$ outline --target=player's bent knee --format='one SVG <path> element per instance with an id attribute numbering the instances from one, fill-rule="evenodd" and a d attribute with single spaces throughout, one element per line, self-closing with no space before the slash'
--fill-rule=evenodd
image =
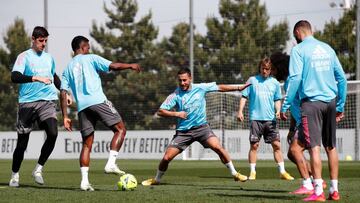
<path id="1" fill-rule="evenodd" d="M 126 129 L 123 123 L 119 123 L 115 125 L 114 124 L 113 129 L 114 133 L 118 133 L 124 137 L 125 137 L 126 133 Z"/>
<path id="2" fill-rule="evenodd" d="M 173 157 L 168 156 L 164 156 L 162 160 L 163 160 L 163 161 L 168 163 L 172 161 Z"/>
<path id="3" fill-rule="evenodd" d="M 259 146 L 259 143 L 258 142 L 256 143 L 251 144 L 251 150 L 257 150 Z"/>

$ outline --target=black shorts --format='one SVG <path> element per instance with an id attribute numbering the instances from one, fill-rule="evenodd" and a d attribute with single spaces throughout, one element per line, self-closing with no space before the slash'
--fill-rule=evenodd
<path id="1" fill-rule="evenodd" d="M 328 103 L 320 101 L 302 101 L 301 107 L 302 131 L 299 135 L 299 139 L 304 143 L 306 148 L 311 148 L 316 146 L 320 146 L 322 142 L 324 147 L 336 147 L 336 100 L 334 99 Z"/>
<path id="2" fill-rule="evenodd" d="M 105 101 L 104 103 L 98 104 L 88 107 L 84 109 L 78 113 L 80 129 L 82 136 L 85 137 L 89 135 L 93 132 L 95 131 L 96 123 L 96 122 L 100 120 L 105 126 L 110 127 L 122 121 L 121 117 L 117 110 L 115 109 L 110 101 Z"/>
<path id="3" fill-rule="evenodd" d="M 57 120 L 56 111 L 56 103 L 52 101 L 48 101 L 43 100 L 39 101 L 38 101 L 26 103 L 19 103 L 16 128 L 17 128 L 17 132 L 20 134 L 24 134 L 29 133 L 31 132 L 36 121 L 39 124 L 43 121 L 49 118 L 53 118 Z"/>
<path id="4" fill-rule="evenodd" d="M 271 143 L 274 141 L 280 141 L 280 136 L 276 121 L 260 121 L 252 120 L 250 126 L 250 132 L 249 139 L 250 143 L 254 143 L 259 142 L 262 136 L 264 136 L 264 139 L 265 143 Z"/>
<path id="5" fill-rule="evenodd" d="M 200 126 L 194 127 L 186 131 L 176 131 L 176 133 L 173 138 L 168 147 L 172 147 L 180 149 L 182 151 L 184 150 L 189 146 L 195 141 L 198 141 L 204 148 L 208 148 L 207 141 L 210 137 L 216 137 L 216 136 L 213 132 L 208 124 L 205 124 Z"/>

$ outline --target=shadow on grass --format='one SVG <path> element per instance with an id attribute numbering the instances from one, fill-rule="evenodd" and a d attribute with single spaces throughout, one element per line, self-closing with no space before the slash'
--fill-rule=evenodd
<path id="1" fill-rule="evenodd" d="M 288 191 L 284 190 L 265 189 L 250 189 L 236 186 L 237 187 L 208 187 L 201 189 L 204 190 L 232 190 L 241 191 L 252 192 L 256 192 L 273 193 L 288 193 Z"/>
<path id="2" fill-rule="evenodd" d="M 9 189 L 13 188 L 14 189 L 29 189 L 34 188 L 32 189 L 49 190 L 58 190 L 71 191 L 80 192 L 78 191 L 85 192 L 87 191 L 83 191 L 78 187 L 60 187 L 41 185 L 36 185 L 20 184 L 20 186 L 18 187 L 9 187 L 9 184 L 7 183 L 0 183 L 0 187 L 8 187 Z M 95 187 L 95 192 L 98 191 L 103 191 L 110 192 L 114 191 L 115 193 L 117 190 L 115 188 L 113 189 L 96 188 L 96 185 Z"/>
<path id="3" fill-rule="evenodd" d="M 213 194 L 220 197 L 242 197 L 266 199 L 286 200 L 299 200 L 299 196 L 295 196 L 281 195 L 276 195 L 258 194 L 228 194 L 217 193 Z"/>

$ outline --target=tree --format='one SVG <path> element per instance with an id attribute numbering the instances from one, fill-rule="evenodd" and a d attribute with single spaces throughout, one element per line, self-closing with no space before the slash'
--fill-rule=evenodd
<path id="1" fill-rule="evenodd" d="M 286 46 L 286 42 L 289 38 L 288 31 L 288 26 L 286 22 L 279 23 L 271 27 L 268 26 L 268 18 L 265 5 L 260 5 L 259 0 L 220 0 L 219 10 L 222 20 L 211 16 L 206 20 L 206 24 L 208 31 L 202 40 L 200 40 L 198 46 L 202 47 L 203 53 L 206 57 L 196 61 L 196 67 L 200 74 L 200 80 L 209 80 L 207 73 L 211 76 L 216 75 L 218 81 L 224 83 L 237 83 L 246 81 L 247 78 L 258 71 L 257 66 L 260 59 L 265 56 L 270 56 L 272 52 L 283 51 Z"/>
<path id="2" fill-rule="evenodd" d="M 25 30 L 24 21 L 20 19 L 15 19 L 14 24 L 9 27 L 4 38 L 3 38 L 6 45 L 7 49 L 0 47 L 0 111 L 0 116 L 2 120 L 0 124 L 0 130 L 15 130 L 15 126 L 17 114 L 17 110 L 14 104 L 17 103 L 17 85 L 13 84 L 10 79 L 12 66 L 16 59 L 17 55 L 28 48 L 30 44 L 30 39 Z"/>
<path id="3" fill-rule="evenodd" d="M 356 73 L 355 75 L 356 69 L 356 55 L 355 51 L 356 47 L 356 7 L 354 6 L 349 10 L 345 11 L 342 17 L 336 23 L 334 19 L 327 23 L 326 23 L 323 31 L 319 31 L 314 33 L 315 37 L 329 44 L 335 51 L 342 65 L 345 72 L 349 74 L 350 78 L 348 79 L 355 79 Z"/>
<path id="4" fill-rule="evenodd" d="M 119 73 L 114 73 L 102 75 L 104 90 L 107 96 L 114 104 L 120 112 L 129 129 L 149 129 L 158 128 L 168 125 L 157 119 L 153 118 L 160 105 L 169 93 L 168 88 L 169 81 L 171 77 L 161 50 L 157 48 L 154 42 L 158 33 L 158 29 L 151 23 L 151 12 L 141 18 L 136 23 L 135 18 L 138 9 L 136 0 L 112 0 L 112 6 L 116 9 L 113 11 L 104 4 L 104 9 L 110 20 L 106 24 L 106 28 L 102 26 L 97 26 L 94 22 L 90 34 L 100 46 L 100 50 L 96 48 L 94 52 L 113 61 L 119 61 L 129 63 L 140 63 L 143 70 L 140 74 L 129 71 L 123 71 Z"/>

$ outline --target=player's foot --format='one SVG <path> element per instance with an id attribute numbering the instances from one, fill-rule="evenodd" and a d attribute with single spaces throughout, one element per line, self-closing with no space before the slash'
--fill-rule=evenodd
<path id="1" fill-rule="evenodd" d="M 314 201 L 323 202 L 327 199 L 325 199 L 324 191 L 322 194 L 318 195 L 317 195 L 314 193 L 306 198 L 305 198 L 302 200 L 306 202 L 310 201 Z"/>
<path id="2" fill-rule="evenodd" d="M 157 181 L 153 178 L 151 178 L 143 181 L 142 180 L 142 185 L 145 186 L 155 185 L 159 185 L 161 183 Z"/>
<path id="3" fill-rule="evenodd" d="M 333 200 L 337 201 L 340 200 L 340 196 L 338 192 L 336 191 L 332 192 L 334 193 L 329 193 L 328 200 Z"/>
<path id="4" fill-rule="evenodd" d="M 9 186 L 12 187 L 19 187 L 19 176 L 17 173 L 16 175 L 12 175 L 11 180 L 9 182 Z"/>
<path id="5" fill-rule="evenodd" d="M 112 165 L 106 165 L 104 169 L 105 171 L 105 173 L 109 174 L 124 175 L 125 173 L 124 171 L 120 170 L 116 164 Z"/>
<path id="6" fill-rule="evenodd" d="M 255 180 L 256 178 L 256 173 L 257 172 L 253 171 L 251 172 L 250 173 L 250 174 L 248 178 L 250 180 Z"/>
<path id="7" fill-rule="evenodd" d="M 44 181 L 42 176 L 42 172 L 41 170 L 35 171 L 35 169 L 32 173 L 32 175 L 34 179 L 35 183 L 42 185 L 44 184 Z"/>
<path id="8" fill-rule="evenodd" d="M 244 182 L 248 180 L 248 177 L 244 175 L 240 174 L 242 173 L 237 172 L 238 173 L 234 176 L 234 180 L 236 181 L 239 181 Z"/>
<path id="9" fill-rule="evenodd" d="M 310 195 L 314 193 L 314 190 L 312 189 L 308 189 L 302 185 L 300 188 L 292 192 L 290 192 L 290 194 L 303 195 Z"/>
<path id="10" fill-rule="evenodd" d="M 84 191 L 94 191 L 94 189 L 91 185 L 91 184 L 87 182 L 88 183 L 85 183 L 81 182 L 80 189 Z"/>
<path id="11" fill-rule="evenodd" d="M 280 174 L 280 178 L 286 180 L 294 180 L 294 179 L 289 173 L 285 172 Z"/>

